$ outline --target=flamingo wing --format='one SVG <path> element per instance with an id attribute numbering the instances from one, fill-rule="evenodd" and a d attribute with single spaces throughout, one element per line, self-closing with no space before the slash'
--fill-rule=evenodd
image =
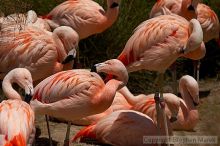
<path id="1" fill-rule="evenodd" d="M 196 11 L 197 15 L 197 19 L 200 23 L 202 27 L 204 34 L 204 41 L 206 42 L 214 38 L 219 38 L 219 21 L 218 17 L 214 11 L 208 6 L 204 4 L 198 4 Z"/>
<path id="2" fill-rule="evenodd" d="M 0 45 L 2 46 L 0 49 L 0 64 L 1 70 L 0 74 L 5 74 L 12 69 L 18 67 L 24 67 L 30 70 L 33 74 L 33 78 L 35 81 L 36 77 L 36 71 L 40 74 L 42 74 L 41 70 L 45 70 L 46 67 L 48 73 L 50 71 L 53 69 L 54 63 L 58 61 L 57 58 L 58 53 L 57 52 L 55 43 L 52 37 L 42 30 L 42 31 L 38 29 L 32 27 L 30 28 L 20 32 L 10 32 L 3 35 L 4 36 L 0 38 Z"/>
<path id="3" fill-rule="evenodd" d="M 136 28 L 134 34 L 130 38 L 127 43 L 124 49 L 118 58 L 120 60 L 126 65 L 129 72 L 138 70 L 143 69 L 147 69 L 153 71 L 163 71 L 173 63 L 180 54 L 181 50 L 186 43 L 189 35 L 188 32 L 188 28 L 189 22 L 183 18 L 179 16 L 175 15 L 161 15 L 163 16 L 156 17 L 145 21 Z"/>
<path id="4" fill-rule="evenodd" d="M 47 103 L 52 103 L 63 99 L 74 98 L 79 98 L 90 99 L 90 98 L 95 96 L 94 92 L 98 94 L 98 91 L 102 89 L 105 85 L 102 79 L 95 73 L 89 72 L 91 71 L 78 69 L 76 70 L 71 70 L 60 72 L 47 78 L 35 87 L 35 91 L 34 98 L 37 99 L 42 102 Z"/>
<path id="5" fill-rule="evenodd" d="M 82 27 L 82 25 L 95 24 L 97 24 L 98 21 L 100 21 L 100 14 L 105 12 L 103 8 L 98 4 L 97 3 L 90 0 L 79 1 L 73 0 L 75 1 L 67 1 L 61 4 L 56 7 L 48 14 L 52 19 L 53 20 L 55 19 L 59 25 L 66 25 L 70 26 L 75 29 L 78 30 L 79 27 Z"/>
<path id="6" fill-rule="evenodd" d="M 151 119 L 147 116 L 141 113 L 135 111 L 127 110 L 121 110 L 112 113 L 106 117 L 104 118 L 94 125 L 89 126 L 81 131 L 73 138 L 74 142 L 77 138 L 84 137 L 94 138 L 104 143 L 114 145 L 129 145 L 127 146 L 136 145 L 143 145 L 143 136 L 151 135 L 156 135 L 156 127 Z"/>

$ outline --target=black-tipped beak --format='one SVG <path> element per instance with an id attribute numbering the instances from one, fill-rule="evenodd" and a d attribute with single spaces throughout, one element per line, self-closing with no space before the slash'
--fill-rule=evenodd
<path id="1" fill-rule="evenodd" d="M 32 95 L 28 94 L 25 94 L 25 100 L 24 98 L 25 102 L 27 102 L 29 104 L 32 98 Z"/>
<path id="2" fill-rule="evenodd" d="M 194 6 L 193 8 L 192 3 L 187 9 L 191 11 L 195 11 Z"/>
<path id="3" fill-rule="evenodd" d="M 62 62 L 62 64 L 66 64 L 74 60 L 76 58 L 72 55 L 68 55 Z"/>
<path id="4" fill-rule="evenodd" d="M 96 65 L 93 65 L 91 68 L 91 72 L 96 72 L 97 73 Z"/>
<path id="5" fill-rule="evenodd" d="M 119 4 L 115 2 L 113 2 L 111 6 L 110 7 L 110 8 L 114 8 L 119 6 Z"/>
<path id="6" fill-rule="evenodd" d="M 177 122 L 177 117 L 171 117 L 170 120 L 171 123 L 175 122 L 176 120 Z"/>
<path id="7" fill-rule="evenodd" d="M 200 104 L 193 101 L 194 106 L 198 106 Z"/>

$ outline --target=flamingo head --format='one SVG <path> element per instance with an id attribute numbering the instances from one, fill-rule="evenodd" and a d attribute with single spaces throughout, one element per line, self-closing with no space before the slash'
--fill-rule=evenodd
<path id="1" fill-rule="evenodd" d="M 67 55 L 65 59 L 60 61 L 62 61 L 62 64 L 64 64 L 68 63 L 76 58 L 76 52 L 78 51 L 76 51 L 78 47 L 79 37 L 78 33 L 71 28 L 72 27 L 65 26 L 61 26 L 57 28 L 53 31 L 53 34 L 57 36 L 59 38 L 63 45 Z"/>
<path id="2" fill-rule="evenodd" d="M 200 47 L 201 47 L 201 45 L 203 41 L 203 33 L 202 28 L 198 20 L 194 19 L 192 19 L 191 21 L 190 19 L 189 27 L 189 31 L 190 35 L 187 42 L 184 47 L 183 49 L 184 53 L 185 54 L 186 54 L 195 50 Z"/>
<path id="3" fill-rule="evenodd" d="M 194 105 L 195 106 L 199 105 L 199 86 L 196 80 L 192 77 L 188 75 L 186 75 L 182 77 L 179 82 L 179 86 L 180 92 L 184 100 L 189 100 L 185 98 L 187 97 L 185 96 L 190 96 Z"/>
<path id="4" fill-rule="evenodd" d="M 120 0 L 108 0 L 107 3 L 108 7 L 112 9 L 115 8 L 119 7 Z"/>
<path id="5" fill-rule="evenodd" d="M 5 81 L 8 82 L 6 80 L 10 81 L 10 83 L 15 83 L 19 85 L 22 89 L 24 89 L 26 97 L 25 95 L 25 101 L 29 102 L 30 101 L 32 96 L 34 92 L 33 83 L 32 77 L 30 71 L 25 68 L 16 68 L 12 70 L 5 76 L 5 77 L 3 81 L 3 84 L 6 84 L 4 83 Z M 3 90 L 5 90 L 4 87 Z"/>
<path id="6" fill-rule="evenodd" d="M 127 70 L 121 61 L 120 61 L 116 59 L 112 59 L 101 63 L 95 64 L 91 71 L 96 71 L 98 73 L 103 73 L 108 74 L 107 80 L 105 81 L 108 81 L 113 78 L 121 82 L 120 88 L 121 88 L 127 84 L 128 80 L 128 74 Z"/>

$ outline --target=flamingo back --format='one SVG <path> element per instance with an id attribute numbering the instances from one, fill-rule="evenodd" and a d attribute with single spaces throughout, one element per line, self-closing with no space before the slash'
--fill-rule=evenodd
<path id="1" fill-rule="evenodd" d="M 79 69 L 75 69 L 77 70 L 73 70 L 63 71 L 53 75 L 47 78 L 38 84 L 35 88 L 35 93 L 33 97 L 38 100 L 45 103 L 51 103 L 64 99 L 70 98 L 79 93 L 84 90 L 86 90 L 87 96 L 96 96 L 92 94 L 94 93 L 98 93 L 98 91 L 102 89 L 105 85 L 102 79 L 95 73 L 93 73 L 87 70 Z"/>
<path id="2" fill-rule="evenodd" d="M 143 142 L 143 136 L 147 136 L 148 135 L 153 136 L 157 134 L 156 127 L 153 122 L 148 116 L 138 112 L 130 110 L 120 110 L 115 112 L 114 112 L 104 118 L 94 125 L 88 127 L 79 132 L 73 140 L 75 140 L 82 137 L 94 138 L 94 137 L 101 142 L 108 144 L 121 146 L 126 145 L 130 146 L 135 145 L 144 145 Z"/>
<path id="3" fill-rule="evenodd" d="M 41 75 L 48 72 L 52 72 L 54 64 L 59 60 L 57 58 L 58 54 L 56 48 L 56 42 L 54 41 L 52 36 L 47 32 L 34 27 L 28 27 L 30 28 L 26 28 L 24 31 L 18 32 L 9 32 L 3 35 L 0 39 L 0 46 L 1 44 L 0 53 L 0 66 L 1 70 L 0 75 L 5 74 L 11 70 L 17 67 L 24 67 L 28 69 L 32 74 L 33 76 L 33 80 L 36 80 L 46 75 Z M 46 67 L 47 71 L 43 72 L 40 70 L 45 70 Z M 4 76 L 0 76 L 2 79 Z"/>
<path id="4" fill-rule="evenodd" d="M 100 22 L 101 22 L 105 19 L 104 15 L 105 11 L 99 4 L 91 0 L 68 0 L 55 7 L 45 18 L 51 20 L 57 24 L 58 26 L 62 26 L 63 25 L 72 27 L 79 35 L 80 39 L 86 38 L 87 37 L 95 33 L 95 32 L 99 33 L 103 31 L 103 27 Z"/>
<path id="5" fill-rule="evenodd" d="M 181 50 L 187 42 L 189 35 L 188 28 L 190 23 L 185 19 L 179 16 L 175 15 L 162 15 L 157 17 L 156 17 L 143 22 L 135 29 L 134 34 L 130 38 L 126 44 L 124 49 L 120 55 L 119 55 L 118 59 L 122 61 L 127 68 L 129 72 L 135 71 L 143 69 L 154 71 L 164 72 L 181 54 Z"/>
<path id="6" fill-rule="evenodd" d="M 219 37 L 219 30 L 220 32 L 219 27 L 220 27 L 219 25 L 219 21 L 218 17 L 214 11 L 208 6 L 204 4 L 200 3 L 201 4 L 198 4 L 196 11 L 197 15 L 197 19 L 200 23 L 202 27 L 203 31 L 204 41 L 207 42 L 212 39 L 218 39 Z"/>
<path id="7" fill-rule="evenodd" d="M 28 144 L 29 137 L 32 132 L 32 131 L 34 128 L 34 114 L 32 110 L 28 104 L 22 101 L 18 100 L 4 100 L 0 105 L 0 135 L 2 135 L 1 138 L 4 139 L 5 143 L 6 144 L 10 144 L 18 146 L 25 146 L 27 142 Z"/>

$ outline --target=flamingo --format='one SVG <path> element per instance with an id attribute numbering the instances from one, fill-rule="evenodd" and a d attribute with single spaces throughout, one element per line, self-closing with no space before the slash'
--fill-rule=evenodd
<path id="1" fill-rule="evenodd" d="M 158 85 L 157 92 L 160 92 L 161 99 L 156 98 L 156 102 L 161 103 L 163 119 L 166 119 L 164 112 L 164 106 L 162 90 L 161 86 L 163 81 L 163 74 L 166 70 L 177 58 L 182 56 L 195 50 L 202 47 L 203 34 L 202 29 L 199 23 L 196 19 L 193 19 L 189 22 L 181 16 L 176 15 L 162 15 L 145 21 L 138 26 L 135 30 L 134 34 L 130 38 L 126 44 L 124 49 L 117 59 L 121 60 L 123 62 L 129 72 L 137 71 L 142 69 L 159 72 Z M 158 113 L 159 104 L 156 104 Z M 167 135 L 168 135 L 167 129 L 166 131 Z M 159 120 L 158 123 L 160 125 Z"/>
<path id="2" fill-rule="evenodd" d="M 65 58 L 70 54 L 74 54 L 71 56 L 75 56 L 76 52 L 75 48 L 77 47 L 78 41 L 78 35 L 72 28 L 65 26 L 58 27 L 52 32 L 50 32 L 31 26 L 19 32 L 13 32 L 5 33 L 3 37 L 0 38 L 0 69 L 1 67 L 0 74 L 0 80 L 11 70 L 17 67 L 24 67 L 28 69 L 32 74 L 34 81 L 38 81 L 43 79 L 57 72 L 61 71 L 66 68 L 71 68 L 71 64 L 65 64 Z"/>
<path id="3" fill-rule="evenodd" d="M 156 17 L 164 14 L 163 9 L 165 7 L 171 11 L 169 12 L 171 12 L 178 15 L 182 16 L 188 20 L 192 20 L 190 19 L 195 18 L 195 10 L 194 12 L 196 5 L 202 0 L 157 0 L 157 1 L 152 8 L 150 14 L 150 18 Z"/>
<path id="4" fill-rule="evenodd" d="M 179 89 L 181 94 L 181 98 L 171 93 L 164 93 L 164 98 L 166 105 L 165 111 L 166 115 L 170 118 L 171 122 L 171 126 L 173 130 L 191 130 L 195 127 L 198 122 L 199 118 L 198 111 L 196 108 L 197 105 L 199 105 L 199 87 L 197 81 L 192 77 L 188 75 L 184 75 L 179 81 Z M 102 113 L 86 117 L 80 120 L 72 121 L 74 123 L 80 125 L 88 125 L 96 123 L 103 118 L 115 111 L 122 110 L 133 110 L 141 112 L 147 115 L 156 123 L 156 115 L 155 111 L 156 111 L 155 107 L 154 94 L 146 95 L 142 94 L 135 96 L 129 91 L 127 87 L 124 87 L 118 91 L 111 106 L 104 112 Z"/>
<path id="5" fill-rule="evenodd" d="M 32 145 L 33 142 L 35 137 L 35 133 L 34 120 L 35 118 L 34 113 L 31 108 L 29 104 L 25 103 L 30 101 L 31 100 L 30 96 L 33 95 L 33 87 L 32 78 L 30 73 L 27 69 L 23 68 L 17 68 L 12 70 L 5 76 L 5 77 L 2 83 L 2 88 L 4 93 L 8 99 L 9 100 L 3 100 L 0 104 L 0 145 L 3 146 L 25 146 L 29 144 Z M 26 102 L 22 101 L 23 97 L 17 93 L 12 87 L 12 83 L 16 83 L 22 88 L 25 90 L 25 94 L 27 95 L 25 99 Z"/>
<path id="6" fill-rule="evenodd" d="M 116 59 L 112 59 L 102 63 L 96 64 L 94 69 L 99 73 L 101 72 L 114 75 L 115 77 L 106 82 L 106 85 L 97 73 L 91 72 L 87 70 L 83 69 L 79 69 L 64 71 L 55 74 L 47 78 L 38 84 L 35 88 L 35 93 L 31 102 L 31 105 L 34 110 L 36 114 L 42 114 L 60 118 L 70 121 L 78 119 L 91 115 L 100 113 L 105 111 L 112 103 L 117 90 L 118 90 L 127 84 L 128 78 L 128 74 L 126 69 L 124 65 L 120 61 Z M 68 145 L 69 141 L 69 134 L 70 122 L 68 123 L 66 138 L 64 142 Z"/>
<path id="7" fill-rule="evenodd" d="M 178 1 L 174 0 L 159 0 L 153 7 L 150 14 L 150 17 L 156 17 L 156 16 L 164 14 L 164 7 L 165 8 L 171 12 L 180 15 L 189 20 L 193 18 L 195 18 L 200 22 L 203 32 L 203 40 L 205 43 L 215 38 L 219 45 L 220 47 L 219 30 L 220 26 L 218 17 L 214 11 L 208 6 L 199 2 L 201 2 L 201 0 L 182 0 Z M 199 81 L 200 62 L 196 61 L 195 60 L 196 67 L 195 65 L 194 72 L 196 72 L 195 76 L 197 76 L 197 81 Z M 191 56 L 197 56 L 196 53 L 191 54 L 193 55 L 188 54 Z M 187 58 L 189 57 L 185 56 L 183 56 Z M 181 6 L 181 2 L 183 3 Z M 200 59 L 202 58 L 201 56 Z"/>
<path id="8" fill-rule="evenodd" d="M 73 124 L 78 125 L 85 126 L 96 123 L 103 118 L 115 111 L 120 110 L 130 109 L 132 106 L 132 105 L 128 103 L 127 98 L 126 100 L 125 95 L 121 94 L 120 91 L 121 90 L 125 90 L 123 89 L 128 87 L 123 87 L 123 88 L 116 92 L 114 99 L 111 106 L 105 111 L 101 113 L 85 117 L 84 118 L 71 121 Z M 60 119 L 61 121 L 64 119 Z"/>
<path id="9" fill-rule="evenodd" d="M 100 142 L 107 144 L 121 146 L 132 146 L 136 145 L 138 146 L 142 146 L 146 145 L 143 141 L 143 136 L 157 136 L 157 130 L 155 125 L 152 119 L 146 115 L 142 113 L 136 111 L 128 110 L 120 110 L 112 113 L 108 115 L 96 123 L 85 128 L 78 132 L 73 139 L 73 141 L 75 141 L 80 138 L 92 138 L 97 140 Z M 151 144 L 151 146 L 157 144 L 153 143 L 155 144 Z"/>
<path id="10" fill-rule="evenodd" d="M 5 32 L 9 32 L 14 31 L 12 32 L 20 31 L 24 29 L 29 26 L 33 26 L 37 27 L 41 29 L 44 29 L 48 31 L 51 31 L 50 27 L 44 19 L 40 18 L 38 18 L 36 12 L 32 10 L 29 10 L 26 14 L 20 13 L 11 14 L 6 17 L 1 17 L 0 24 L 1 22 L 1 33 Z"/>
<path id="11" fill-rule="evenodd" d="M 191 20 L 192 18 L 196 18 L 200 23 L 203 30 L 203 38 L 204 42 L 207 42 L 213 39 L 219 39 L 219 21 L 218 17 L 214 11 L 208 6 L 202 3 L 201 2 L 200 4 L 201 0 L 158 0 L 153 7 L 151 11 L 150 16 L 152 18 L 164 14 L 164 8 L 175 14 L 182 16 L 188 20 Z"/>
<path id="12" fill-rule="evenodd" d="M 67 0 L 54 8 L 49 14 L 43 17 L 44 18 L 46 19 L 48 23 L 51 27 L 53 29 L 59 26 L 63 26 L 63 25 L 72 27 L 79 35 L 80 40 L 86 38 L 91 35 L 103 32 L 105 30 L 111 26 L 116 20 L 118 16 L 119 12 L 119 4 L 120 0 L 107 0 L 107 11 L 104 10 L 99 4 L 92 0 Z"/>

